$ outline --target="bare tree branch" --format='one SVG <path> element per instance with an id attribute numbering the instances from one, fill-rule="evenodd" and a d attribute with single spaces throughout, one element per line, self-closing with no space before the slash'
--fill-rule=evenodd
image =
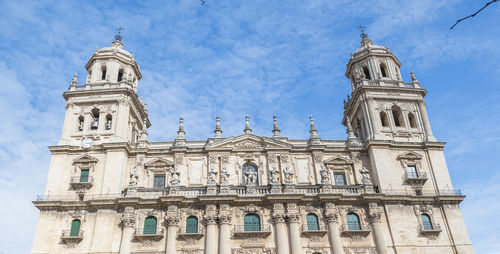
<path id="1" fill-rule="evenodd" d="M 484 6 L 476 12 L 466 17 L 460 19 L 456 21 L 456 22 L 452 27 L 451 25 L 450 30 L 454 28 L 458 23 L 466 19 L 473 17 L 484 9 L 491 4 L 498 1 L 499 0 L 493 0 L 485 4 L 485 6 Z"/>

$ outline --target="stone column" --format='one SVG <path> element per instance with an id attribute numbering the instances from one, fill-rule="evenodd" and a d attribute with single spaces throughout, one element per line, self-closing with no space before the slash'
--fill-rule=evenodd
<path id="1" fill-rule="evenodd" d="M 277 254 L 289 254 L 289 247 L 286 229 L 285 219 L 284 218 L 284 214 L 273 214 L 273 215 L 272 219 L 275 226 L 275 232 L 276 246 Z"/>
<path id="2" fill-rule="evenodd" d="M 283 204 L 281 203 L 277 203 L 273 205 L 273 211 L 272 218 L 275 228 L 275 239 L 277 254 L 289 254 L 289 244 L 286 230 L 285 217 L 285 209 Z"/>
<path id="3" fill-rule="evenodd" d="M 332 254 L 344 254 L 343 247 L 342 245 L 337 223 L 338 219 L 338 214 L 337 209 L 336 209 L 334 204 L 328 202 L 325 206 L 325 219 L 327 223 L 328 227 L 328 233 L 331 250 Z"/>
<path id="4" fill-rule="evenodd" d="M 217 241 L 216 235 L 217 223 L 217 219 L 216 215 L 205 215 L 204 218 L 205 223 L 206 227 L 206 231 L 205 240 L 206 240 L 205 245 L 205 254 L 216 254 L 217 252 Z"/>
<path id="5" fill-rule="evenodd" d="M 119 254 L 130 254 L 131 250 L 131 242 L 133 234 L 135 230 L 135 215 L 134 208 L 132 207 L 126 207 L 122 215 L 121 222 L 122 230 L 121 241 L 120 245 Z"/>
<path id="6" fill-rule="evenodd" d="M 425 106 L 425 102 L 423 100 L 419 100 L 418 102 L 419 110 L 421 115 L 422 123 L 424 126 L 425 131 L 427 135 L 427 141 L 436 141 L 436 140 L 433 135 L 432 131 L 428 117 Z"/>
<path id="7" fill-rule="evenodd" d="M 226 204 L 221 204 L 219 210 L 219 218 L 218 216 L 220 226 L 219 231 L 219 254 L 230 254 L 231 252 L 230 239 L 231 228 L 230 230 L 232 217 L 231 214 L 231 210 L 230 206 Z"/>
<path id="8" fill-rule="evenodd" d="M 381 223 L 381 217 L 382 213 L 376 203 L 370 203 L 369 206 L 369 220 L 371 224 L 373 232 L 373 235 L 377 251 L 377 254 L 387 254 L 387 245 L 385 242 L 384 236 L 384 232 Z"/>
<path id="9" fill-rule="evenodd" d="M 166 250 L 165 254 L 175 254 L 177 253 L 176 244 L 177 233 L 179 228 L 179 219 L 178 215 L 173 216 L 167 217 L 167 229 Z"/>
<path id="10" fill-rule="evenodd" d="M 302 254 L 303 252 L 300 235 L 300 227 L 299 229 L 300 223 L 300 215 L 297 213 L 291 213 L 289 214 L 288 215 L 289 229 L 291 248 L 291 254 Z"/>

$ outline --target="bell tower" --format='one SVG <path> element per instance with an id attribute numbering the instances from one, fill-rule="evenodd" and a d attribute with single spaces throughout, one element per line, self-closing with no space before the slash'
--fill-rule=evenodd
<path id="1" fill-rule="evenodd" d="M 85 149 L 97 144 L 127 142 L 132 144 L 147 139 L 147 128 L 151 125 L 148 119 L 147 107 L 138 97 L 137 93 L 138 81 L 142 78 L 138 64 L 134 60 L 134 55 L 125 50 L 122 43 L 123 36 L 118 32 L 110 47 L 106 47 L 96 50 L 86 65 L 87 75 L 85 84 L 79 84 L 76 73 L 68 89 L 63 95 L 66 100 L 66 112 L 60 145 L 81 146 Z"/>
<path id="2" fill-rule="evenodd" d="M 374 45 L 362 29 L 361 47 L 351 54 L 345 75 L 349 78 L 352 90 L 351 94 L 344 103 L 344 117 L 343 124 L 347 126 L 346 120 L 349 116 L 355 134 L 360 141 L 379 140 L 389 140 L 401 142 L 415 142 L 436 141 L 433 135 L 426 112 L 424 98 L 427 91 L 421 87 L 414 74 L 411 74 L 411 82 L 404 82 L 401 77 L 400 69 L 401 63 L 387 46 Z"/>

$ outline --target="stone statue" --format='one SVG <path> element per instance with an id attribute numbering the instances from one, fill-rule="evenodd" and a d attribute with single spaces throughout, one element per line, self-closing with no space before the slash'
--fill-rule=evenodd
<path id="1" fill-rule="evenodd" d="M 216 184 L 217 178 L 217 176 L 218 172 L 213 168 L 215 167 L 211 167 L 209 173 L 208 180 L 208 184 Z"/>
<path id="2" fill-rule="evenodd" d="M 227 183 L 229 180 L 229 176 L 230 176 L 229 172 L 225 166 L 223 168 L 222 166 L 221 173 L 221 183 Z"/>
<path id="3" fill-rule="evenodd" d="M 284 169 L 285 181 L 287 183 L 292 183 L 294 174 L 290 169 L 289 166 L 286 166 L 285 171 Z"/>
<path id="4" fill-rule="evenodd" d="M 255 185 L 256 183 L 257 173 L 252 171 L 246 171 L 244 174 L 246 178 L 246 184 L 249 185 Z"/>
<path id="5" fill-rule="evenodd" d="M 361 79 L 361 76 L 358 70 L 357 72 L 356 70 L 355 75 L 355 81 L 357 81 Z"/>
<path id="6" fill-rule="evenodd" d="M 137 168 L 136 166 L 130 173 L 130 177 L 129 184 L 131 186 L 137 186 L 138 181 L 138 177 Z"/>
<path id="7" fill-rule="evenodd" d="M 365 75 L 364 71 L 362 71 L 360 72 L 361 76 L 362 79 L 366 79 L 366 75 Z"/>
<path id="8" fill-rule="evenodd" d="M 171 172 L 171 177 L 170 184 L 173 185 L 179 185 L 180 181 L 180 172 L 178 168 L 176 167 L 175 166 Z"/>
<path id="9" fill-rule="evenodd" d="M 276 166 L 273 166 L 271 172 L 270 171 L 271 175 L 271 183 L 275 184 L 279 182 L 279 172 L 276 168 Z"/>
<path id="10" fill-rule="evenodd" d="M 320 174 L 321 176 L 321 183 L 324 184 L 328 184 L 330 183 L 330 179 L 329 172 L 322 167 L 324 166 L 321 166 Z"/>
<path id="11" fill-rule="evenodd" d="M 372 183 L 369 176 L 369 172 L 364 165 L 362 169 L 360 169 L 360 172 L 362 176 L 362 183 L 366 185 L 372 185 Z"/>

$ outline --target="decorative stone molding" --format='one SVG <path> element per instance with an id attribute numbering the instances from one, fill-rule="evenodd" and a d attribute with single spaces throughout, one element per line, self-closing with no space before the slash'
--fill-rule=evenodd
<path id="1" fill-rule="evenodd" d="M 253 204 L 248 204 L 250 205 L 245 206 L 243 209 L 244 212 L 249 213 L 260 213 L 260 208 L 257 206 Z"/>
<path id="2" fill-rule="evenodd" d="M 369 208 L 368 218 L 370 223 L 379 223 L 381 222 L 382 212 L 381 210 L 376 203 L 371 203 L 370 202 L 368 210 Z"/>
<path id="3" fill-rule="evenodd" d="M 220 215 L 218 216 L 218 220 L 220 224 L 231 224 L 232 216 L 230 214 L 226 214 L 224 215 Z"/>
<path id="4" fill-rule="evenodd" d="M 125 207 L 123 212 L 122 214 L 121 221 L 120 223 L 122 227 L 135 227 L 136 217 L 136 213 L 133 207 Z"/>
<path id="5" fill-rule="evenodd" d="M 151 160 L 148 162 L 144 163 L 144 166 L 145 170 L 149 171 L 158 172 L 166 172 L 170 170 L 176 164 L 170 160 L 159 158 Z"/>
<path id="6" fill-rule="evenodd" d="M 264 248 L 235 248 L 231 249 L 231 254 L 276 254 L 276 252 L 275 248 L 266 248 L 262 247 Z"/>
<path id="7" fill-rule="evenodd" d="M 291 223 L 299 223 L 300 221 L 300 214 L 296 213 L 288 213 L 287 216 L 286 216 L 290 224 Z"/>
<path id="8" fill-rule="evenodd" d="M 174 156 L 174 163 L 177 165 L 183 165 L 185 155 L 184 157 L 184 153 L 175 153 Z"/>
<path id="9" fill-rule="evenodd" d="M 216 215 L 204 215 L 203 220 L 204 220 L 204 224 L 209 225 L 216 225 L 217 223 L 218 216 Z"/>
<path id="10" fill-rule="evenodd" d="M 317 163 L 321 163 L 323 156 L 321 153 L 313 153 L 313 161 Z"/>
<path id="11" fill-rule="evenodd" d="M 274 224 L 281 223 L 285 223 L 285 218 L 286 218 L 285 214 L 281 214 L 277 213 L 272 215 L 272 220 Z"/>
<path id="12" fill-rule="evenodd" d="M 330 253 L 328 247 L 307 247 L 305 253 L 306 254 L 318 254 L 316 253 L 322 254 L 326 254 Z"/>
<path id="13" fill-rule="evenodd" d="M 376 247 L 344 247 L 344 253 L 347 254 L 376 254 Z"/>
<path id="14" fill-rule="evenodd" d="M 328 223 L 331 222 L 338 222 L 338 214 L 331 212 L 330 213 L 326 213 L 324 217 L 326 222 Z"/>

